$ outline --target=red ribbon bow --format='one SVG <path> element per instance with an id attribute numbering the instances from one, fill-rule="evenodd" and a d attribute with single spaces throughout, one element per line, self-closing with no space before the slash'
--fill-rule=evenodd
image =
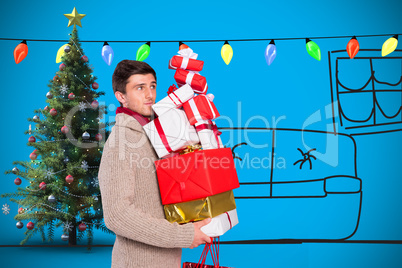
<path id="1" fill-rule="evenodd" d="M 173 91 L 177 90 L 177 88 L 175 84 L 171 85 L 168 89 L 167 94 L 170 95 L 168 94 L 175 92 Z"/>

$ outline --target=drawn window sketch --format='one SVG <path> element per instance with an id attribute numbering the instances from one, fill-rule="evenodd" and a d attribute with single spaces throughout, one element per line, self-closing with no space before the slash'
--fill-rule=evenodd
<path id="1" fill-rule="evenodd" d="M 355 58 L 350 59 L 345 50 L 341 50 L 328 52 L 329 67 L 331 96 L 334 125 L 334 131 L 343 131 L 335 128 L 335 118 L 338 118 L 340 126 L 352 134 L 374 134 L 380 131 L 398 131 L 402 129 L 402 50 L 395 50 L 392 56 L 382 57 L 380 49 L 361 49 Z"/>
<path id="2" fill-rule="evenodd" d="M 362 180 L 358 176 L 356 168 L 356 143 L 352 136 L 345 134 L 311 130 L 286 129 L 274 128 L 220 128 L 222 141 L 225 146 L 232 147 L 234 159 L 240 183 L 240 188 L 234 190 L 240 224 L 225 235 L 225 241 L 246 241 L 251 244 L 272 243 L 292 239 L 301 241 L 306 240 L 321 242 L 332 240 L 343 240 L 352 237 L 358 229 L 362 203 Z"/>

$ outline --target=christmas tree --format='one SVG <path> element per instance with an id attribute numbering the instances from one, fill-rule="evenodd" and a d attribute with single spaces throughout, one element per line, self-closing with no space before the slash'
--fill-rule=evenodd
<path id="1" fill-rule="evenodd" d="M 97 90 L 99 86 L 95 81 L 96 77 L 92 75 L 93 70 L 89 65 L 78 38 L 76 24 L 81 26 L 80 20 L 85 14 L 77 14 L 75 7 L 73 13 L 65 16 L 69 18 L 69 26 L 74 25 L 68 44 L 63 45 L 59 50 L 58 57 L 61 62 L 59 69 L 49 84 L 49 91 L 46 95 L 48 105 L 43 109 L 34 110 L 35 116 L 27 120 L 31 122 L 30 128 L 25 132 L 30 135 L 27 145 L 35 148 L 29 157 L 32 161 L 14 161 L 14 169 L 6 171 L 6 174 L 14 174 L 16 186 L 22 184 L 14 193 L 3 194 L 2 197 L 18 204 L 18 214 L 14 217 L 17 221 L 17 228 L 21 229 L 27 221 L 25 238 L 20 244 L 24 244 L 36 233 L 40 233 L 44 241 L 53 241 L 55 228 L 62 227 L 63 231 L 62 240 L 68 241 L 69 245 L 76 245 L 86 234 L 89 248 L 92 244 L 94 228 L 113 233 L 104 226 L 99 186 L 97 176 L 104 142 L 108 134 L 106 130 L 107 124 L 102 122 L 103 116 L 106 112 L 105 106 L 100 104 L 96 99 L 105 93 Z"/>

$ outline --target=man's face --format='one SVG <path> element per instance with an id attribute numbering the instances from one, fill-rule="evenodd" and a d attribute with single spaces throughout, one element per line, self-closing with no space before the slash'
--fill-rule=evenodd
<path id="1" fill-rule="evenodd" d="M 155 102 L 156 96 L 156 87 L 157 85 L 153 74 L 136 74 L 129 77 L 128 82 L 126 85 L 126 94 L 122 94 L 121 92 L 116 92 L 118 100 L 122 103 L 124 107 L 128 108 L 135 112 L 147 117 L 150 117 L 152 113 L 152 106 Z"/>

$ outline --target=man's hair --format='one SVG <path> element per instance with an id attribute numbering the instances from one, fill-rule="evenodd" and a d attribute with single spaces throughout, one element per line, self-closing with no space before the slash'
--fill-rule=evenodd
<path id="1" fill-rule="evenodd" d="M 112 78 L 112 86 L 114 92 L 118 91 L 124 94 L 126 93 L 126 85 L 130 76 L 137 74 L 153 74 L 156 82 L 156 72 L 151 66 L 146 63 L 141 61 L 127 60 L 121 60 L 117 65 L 114 71 Z"/>

